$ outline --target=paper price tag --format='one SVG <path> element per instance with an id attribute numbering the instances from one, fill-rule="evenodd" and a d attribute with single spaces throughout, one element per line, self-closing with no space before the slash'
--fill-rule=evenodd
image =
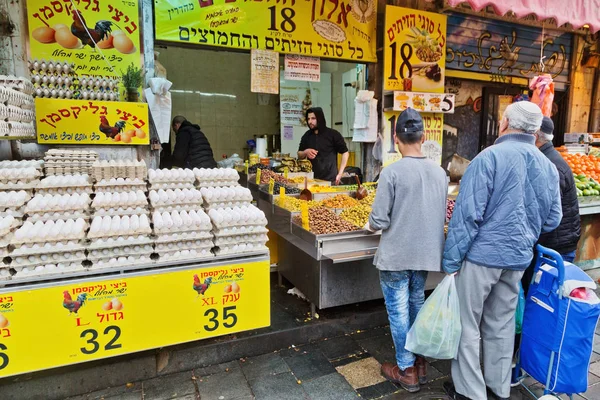
<path id="1" fill-rule="evenodd" d="M 279 190 L 280 198 L 282 202 L 284 200 L 286 195 L 285 190 L 285 188 L 284 187 L 280 187 Z"/>
<path id="2" fill-rule="evenodd" d="M 245 172 L 246 176 L 248 176 L 249 168 L 249 162 L 247 159 L 244 164 L 245 166 Z"/>
<path id="3" fill-rule="evenodd" d="M 288 177 L 289 169 L 290 168 L 286 167 L 284 169 L 284 176 L 287 180 Z"/>
<path id="4" fill-rule="evenodd" d="M 261 170 L 262 169 L 258 168 L 256 174 L 256 184 L 259 185 L 261 181 Z"/>
<path id="5" fill-rule="evenodd" d="M 308 203 L 306 202 L 302 202 L 301 207 L 301 215 L 302 225 L 303 229 L 308 230 L 309 230 L 309 220 L 308 207 Z"/>
<path id="6" fill-rule="evenodd" d="M 270 178 L 269 183 L 268 193 L 271 195 L 273 195 L 274 188 L 274 184 L 275 182 L 273 178 Z"/>

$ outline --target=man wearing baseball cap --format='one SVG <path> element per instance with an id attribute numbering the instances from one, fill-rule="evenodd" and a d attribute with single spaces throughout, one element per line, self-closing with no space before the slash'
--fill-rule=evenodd
<path id="1" fill-rule="evenodd" d="M 426 383 L 426 360 L 405 349 L 406 336 L 424 302 L 424 289 L 428 271 L 440 272 L 444 239 L 444 227 L 446 211 L 447 181 L 445 171 L 437 164 L 427 159 L 421 151 L 424 135 L 423 121 L 419 113 L 410 107 L 399 116 L 395 129 L 394 141 L 402 155 L 402 159 L 386 167 L 381 173 L 371 214 L 366 228 L 373 231 L 382 230 L 381 240 L 373 264 L 379 269 L 380 280 L 390 324 L 390 328 L 396 351 L 395 363 L 384 363 L 381 369 L 384 376 L 389 380 L 400 385 L 409 392 L 420 391 L 420 384 Z"/>
<path id="2" fill-rule="evenodd" d="M 452 362 L 452 383 L 446 382 L 443 387 L 452 399 L 488 399 L 487 391 L 491 392 L 491 398 L 506 399 L 510 398 L 510 383 L 515 327 L 515 315 L 520 281 L 524 270 L 529 266 L 533 256 L 533 247 L 542 232 L 550 232 L 558 226 L 562 217 L 557 168 L 535 147 L 536 135 L 542 123 L 543 116 L 539 106 L 523 100 L 507 107 L 500 125 L 499 136 L 494 145 L 485 149 L 470 163 L 463 177 L 449 228 L 443 256 L 443 269 L 447 274 L 457 273 L 456 285 L 459 298 L 462 333 L 457 356 Z M 484 376 L 480 363 L 480 338 L 482 342 Z"/>

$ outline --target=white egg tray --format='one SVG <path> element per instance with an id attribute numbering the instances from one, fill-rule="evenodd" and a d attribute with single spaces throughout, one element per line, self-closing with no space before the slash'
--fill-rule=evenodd
<path id="1" fill-rule="evenodd" d="M 72 263 L 70 264 L 65 264 L 60 266 L 53 264 L 55 268 L 49 268 L 46 266 L 38 266 L 43 268 L 37 269 L 30 269 L 26 267 L 28 272 L 24 272 L 22 268 L 16 269 L 16 274 L 12 276 L 12 281 L 16 280 L 23 279 L 31 277 L 40 276 L 46 277 L 57 276 L 61 276 L 68 273 L 79 272 L 83 272 L 87 270 L 80 264 Z"/>
<path id="2" fill-rule="evenodd" d="M 116 247 L 129 246 L 152 244 L 154 240 L 151 240 L 149 236 L 145 235 L 138 235 L 140 236 L 118 237 L 98 238 L 89 242 L 88 249 L 89 251 L 97 249 L 112 248 Z"/>
<path id="3" fill-rule="evenodd" d="M 239 186 L 239 184 L 238 180 L 198 180 L 196 184 L 196 186 L 200 188 L 221 187 L 228 187 Z"/>
<path id="4" fill-rule="evenodd" d="M 157 211 L 162 213 L 166 212 L 179 211 L 177 212 L 186 211 L 186 212 L 193 211 L 197 211 L 200 209 L 200 205 L 197 203 L 190 203 L 188 204 L 173 204 L 164 206 L 158 205 L 159 206 L 152 205 L 152 212 Z"/>
<path id="5" fill-rule="evenodd" d="M 20 244 L 14 240 L 14 238 L 11 234 L 10 241 L 15 251 L 18 250 L 25 252 L 27 249 L 44 251 L 48 252 L 52 250 L 53 251 L 59 251 L 63 248 L 73 247 L 81 245 L 81 240 L 71 240 L 69 241 L 62 239 L 60 241 L 50 242 L 42 242 L 24 243 Z M 48 245 L 46 248 L 46 243 Z M 3 240 L 7 240 L 6 238 Z"/>
<path id="6" fill-rule="evenodd" d="M 103 208 L 95 209 L 93 211 L 94 216 L 125 216 L 140 215 L 144 214 L 149 217 L 149 209 L 146 207 L 120 207 L 118 208 L 113 208 L 107 209 Z"/>
<path id="7" fill-rule="evenodd" d="M 4 228 L 5 229 L 0 228 L 0 237 L 2 237 L 6 236 L 17 228 L 22 225 L 22 220 L 14 217 L 14 221 L 8 227 Z"/>
<path id="8" fill-rule="evenodd" d="M 15 218 L 19 218 L 19 219 L 23 218 L 24 214 L 24 207 L 20 207 L 16 209 L 10 208 L 0 208 L 0 218 L 3 218 L 8 216 L 12 216 Z"/>
<path id="9" fill-rule="evenodd" d="M 88 232 L 87 239 L 107 238 L 130 237 L 134 236 L 143 235 L 148 235 L 152 233 L 152 229 L 149 227 L 145 229 L 140 228 L 137 230 L 130 230 L 125 232 L 121 231 L 113 232 L 100 232 L 92 234 L 91 232 Z"/>
<path id="10" fill-rule="evenodd" d="M 194 240 L 213 239 L 213 234 L 209 231 L 198 231 L 194 232 L 177 232 L 169 234 L 158 235 L 155 239 L 155 243 L 167 243 L 185 240 Z"/>
<path id="11" fill-rule="evenodd" d="M 65 204 L 58 204 L 51 206 L 47 204 L 45 208 L 37 207 L 33 208 L 30 201 L 25 208 L 25 212 L 28 214 L 39 213 L 67 212 L 80 211 L 87 211 L 90 207 L 90 201 L 85 201 L 81 204 L 79 204 L 74 207 L 73 206 L 69 206 Z"/>
<path id="12" fill-rule="evenodd" d="M 201 249 L 210 249 L 215 247 L 212 239 L 199 239 L 197 240 L 184 240 L 176 242 L 161 243 L 157 243 L 155 249 L 156 253 L 160 253 L 178 250 Z"/>
<path id="13" fill-rule="evenodd" d="M 53 257 L 48 257 L 45 261 L 41 259 L 41 256 L 29 256 L 25 262 L 17 263 L 14 258 L 10 264 L 10 268 L 15 268 L 34 267 L 42 265 L 55 264 L 53 265 L 64 264 L 77 264 L 81 265 L 82 262 L 86 260 L 86 256 L 80 257 L 67 257 L 66 258 L 64 254 L 57 258 Z M 36 261 L 30 261 L 30 257 L 34 257 Z"/>
<path id="14" fill-rule="evenodd" d="M 251 222 L 247 221 L 240 221 L 228 224 L 221 223 L 217 223 L 213 219 L 212 224 L 219 230 L 221 230 L 229 228 L 229 229 L 234 228 L 234 227 L 239 229 L 241 227 L 254 227 L 258 226 L 260 227 L 264 227 L 268 224 L 266 218 L 262 221 Z"/>
<path id="15" fill-rule="evenodd" d="M 246 226 L 227 228 L 217 229 L 213 229 L 212 233 L 216 236 L 215 237 L 235 236 L 247 234 L 264 234 L 268 233 L 268 229 L 263 225 L 256 225 L 252 226 Z"/>
<path id="16" fill-rule="evenodd" d="M 0 281 L 4 281 L 12 279 L 12 276 L 9 269 L 7 268 L 1 268 L 0 266 Z"/>
<path id="17" fill-rule="evenodd" d="M 35 168 L 39 170 L 43 168 L 44 164 L 44 160 L 23 160 L 19 161 L 11 160 L 4 160 L 0 162 L 0 168 Z"/>
<path id="18" fill-rule="evenodd" d="M 43 222 L 53 220 L 51 221 L 56 221 L 62 219 L 76 219 L 80 218 L 85 219 L 89 219 L 90 215 L 89 213 L 82 211 L 77 212 L 69 211 L 65 211 L 63 212 L 53 212 L 55 213 L 44 212 L 28 213 L 28 217 L 27 220 L 32 222 L 43 221 Z"/>
<path id="19" fill-rule="evenodd" d="M 244 244 L 253 243 L 260 243 L 264 245 L 268 242 L 268 238 L 266 234 L 248 234 L 246 235 L 231 236 L 219 237 L 215 237 L 214 242 L 215 246 L 219 247 L 222 246 L 229 246 L 235 244 L 239 244 L 246 243 Z"/>
<path id="20" fill-rule="evenodd" d="M 83 193 L 92 194 L 93 192 L 93 188 L 91 184 L 89 185 L 74 186 L 50 187 L 36 187 L 36 194 L 52 194 L 50 195 L 63 194 Z"/>
<path id="21" fill-rule="evenodd" d="M 11 244 L 15 246 L 28 243 L 29 244 L 52 243 L 68 241 L 79 241 L 85 238 L 85 228 L 84 231 L 78 232 L 80 233 L 70 235 L 65 237 L 58 238 L 54 236 L 50 236 L 43 238 L 34 238 L 36 239 L 28 238 L 23 238 L 18 240 L 13 237 Z"/>
<path id="22" fill-rule="evenodd" d="M 143 255 L 148 255 L 154 253 L 154 249 L 151 243 L 141 245 L 132 245 L 120 247 L 116 247 L 90 250 L 88 253 L 88 259 L 92 261 L 99 259 L 114 257 L 124 256 Z"/>
<path id="23" fill-rule="evenodd" d="M 48 247 L 40 246 L 35 248 L 23 246 L 14 249 L 11 253 L 11 257 L 18 257 L 22 256 L 27 257 L 27 256 L 46 255 L 59 254 L 67 252 L 71 252 L 71 253 L 80 251 L 83 252 L 88 248 L 79 243 L 72 243 L 70 244 L 58 247 L 56 246 Z"/>
<path id="24" fill-rule="evenodd" d="M 185 226 L 167 228 L 159 229 L 161 230 L 154 229 L 154 233 L 156 236 L 165 235 L 171 235 L 176 233 L 181 234 L 185 233 L 202 232 L 209 232 L 212 230 L 212 226 L 207 225 L 199 227 L 195 226 L 187 226 L 183 225 Z M 184 237 L 186 236 L 181 236 Z"/>
<path id="25" fill-rule="evenodd" d="M 212 202 L 208 202 L 204 201 L 203 204 L 203 208 L 208 211 L 212 209 L 227 208 L 247 206 L 251 205 L 251 201 L 241 200 L 232 200 L 234 201 Z"/>
<path id="26" fill-rule="evenodd" d="M 134 266 L 145 265 L 155 263 L 149 256 L 140 256 L 136 257 L 132 260 L 127 257 L 111 257 L 98 259 L 92 262 L 92 267 L 88 270 L 91 272 L 100 272 L 105 269 L 109 270 L 116 267 L 129 267 Z"/>
<path id="27" fill-rule="evenodd" d="M 0 190 L 5 191 L 13 191 L 17 190 L 18 191 L 22 190 L 28 192 L 29 192 L 37 188 L 39 181 L 38 179 L 38 181 L 34 181 L 29 183 L 0 183 Z"/>
<path id="28" fill-rule="evenodd" d="M 257 252 L 268 251 L 268 247 L 263 245 L 252 246 L 251 248 L 246 247 L 241 251 L 239 245 L 237 245 L 238 247 L 236 248 L 232 246 L 228 247 L 218 247 L 212 251 L 218 256 L 231 255 L 249 253 Z"/>
<path id="29" fill-rule="evenodd" d="M 176 251 L 161 253 L 159 255 L 160 261 L 165 261 L 188 260 L 197 260 L 212 259 L 216 256 L 209 250 L 197 250 L 193 249 L 188 251 L 188 253 L 182 254 L 182 251 L 176 250 Z"/>
<path id="30" fill-rule="evenodd" d="M 164 189 L 162 190 L 173 189 L 196 189 L 193 182 L 163 182 L 159 183 L 151 183 L 149 189 L 152 190 L 157 190 Z"/>

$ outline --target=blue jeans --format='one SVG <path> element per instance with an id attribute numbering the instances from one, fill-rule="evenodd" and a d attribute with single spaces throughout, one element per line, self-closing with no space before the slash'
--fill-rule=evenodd
<path id="1" fill-rule="evenodd" d="M 405 349 L 406 336 L 424 302 L 424 291 L 427 275 L 427 271 L 386 271 L 380 270 L 380 281 L 390 324 L 390 328 L 396 352 L 396 361 L 399 368 L 403 370 L 414 366 L 415 359 L 415 355 Z"/>
<path id="2" fill-rule="evenodd" d="M 570 262 L 572 263 L 574 260 L 576 256 L 576 251 L 572 251 L 572 252 L 561 254 L 563 261 Z"/>

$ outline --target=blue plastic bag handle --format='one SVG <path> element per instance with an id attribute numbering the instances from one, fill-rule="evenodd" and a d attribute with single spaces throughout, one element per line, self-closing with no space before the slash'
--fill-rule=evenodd
<path id="1" fill-rule="evenodd" d="M 556 251 L 542 246 L 538 244 L 536 247 L 537 253 L 536 264 L 534 273 L 534 277 L 543 262 L 551 266 L 556 268 L 558 272 L 558 285 L 560 289 L 563 285 L 565 276 L 565 269 L 563 259 L 561 255 Z M 562 298 L 562 291 L 559 290 L 559 297 Z"/>

